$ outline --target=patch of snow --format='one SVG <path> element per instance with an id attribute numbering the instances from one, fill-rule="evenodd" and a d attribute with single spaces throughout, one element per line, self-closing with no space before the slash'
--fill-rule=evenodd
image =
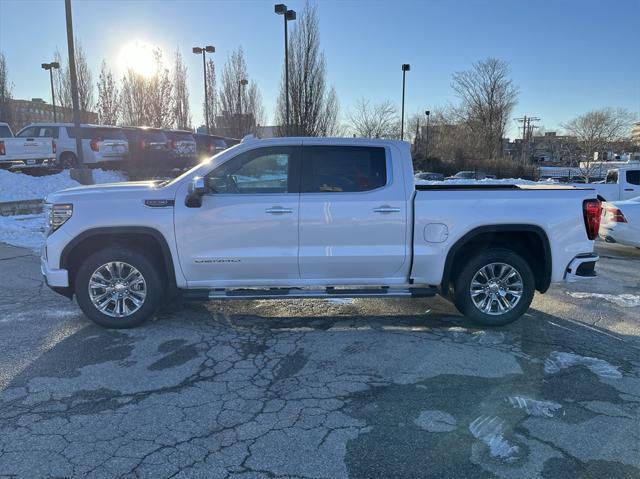
<path id="1" fill-rule="evenodd" d="M 326 301 L 333 304 L 342 305 L 349 305 L 354 303 L 354 298 L 327 298 Z"/>
<path id="2" fill-rule="evenodd" d="M 519 449 L 518 445 L 513 445 L 504 438 L 504 421 L 495 416 L 480 416 L 473 421 L 469 426 L 469 430 L 475 438 L 483 442 L 489 448 L 489 452 L 492 457 L 498 458 L 508 462 L 512 462 L 516 460 Z"/>
<path id="3" fill-rule="evenodd" d="M 619 295 L 611 294 L 580 292 L 567 292 L 568 295 L 574 298 L 581 299 L 591 298 L 598 299 L 602 299 L 610 302 L 622 307 L 636 307 L 640 306 L 640 296 L 628 293 L 618 294 Z"/>
<path id="4" fill-rule="evenodd" d="M 461 179 L 447 179 L 443 181 L 425 180 L 415 179 L 415 184 L 420 185 L 472 185 L 476 184 L 481 185 L 504 184 L 513 185 L 511 184 L 536 185 L 557 185 L 558 183 L 552 180 L 536 181 L 528 180 L 520 178 L 494 179 Z"/>
<path id="5" fill-rule="evenodd" d="M 11 245 L 30 249 L 34 251 L 39 252 L 44 242 L 46 226 L 46 221 L 43 213 L 40 214 L 0 217 L 0 241 Z"/>
<path id="6" fill-rule="evenodd" d="M 527 414 L 535 416 L 540 416 L 553 417 L 556 410 L 561 409 L 561 405 L 551 401 L 542 401 L 520 396 L 509 396 L 507 401 L 512 407 L 525 410 Z"/>
<path id="7" fill-rule="evenodd" d="M 64 170 L 60 173 L 43 176 L 32 176 L 21 173 L 10 172 L 6 170 L 0 170 L 0 202 L 4 202 L 37 199 L 43 199 L 49 194 L 63 189 L 80 186 L 79 183 L 71 178 L 69 170 Z M 97 184 L 127 181 L 127 177 L 123 172 L 117 171 L 94 169 L 93 172 L 94 182 Z"/>
<path id="8" fill-rule="evenodd" d="M 571 353 L 553 351 L 546 360 L 544 367 L 545 373 L 554 374 L 562 370 L 575 366 L 582 366 L 586 367 L 592 372 L 598 376 L 604 378 L 610 378 L 617 379 L 622 378 L 622 374 L 617 367 L 612 365 L 606 361 L 601 359 L 590 357 L 586 357 Z"/>
<path id="9" fill-rule="evenodd" d="M 456 421 L 454 417 L 447 412 L 435 410 L 425 410 L 420 413 L 419 417 L 414 420 L 414 423 L 419 427 L 429 432 L 435 433 L 446 432 L 450 432 L 456 429 Z"/>

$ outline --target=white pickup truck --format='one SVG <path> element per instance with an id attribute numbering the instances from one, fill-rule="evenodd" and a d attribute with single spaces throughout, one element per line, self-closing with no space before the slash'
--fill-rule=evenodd
<path id="1" fill-rule="evenodd" d="M 627 165 L 608 170 L 604 183 L 597 183 L 588 186 L 594 187 L 600 198 L 609 202 L 626 200 L 640 196 L 640 163 L 630 163 Z"/>
<path id="2" fill-rule="evenodd" d="M 8 123 L 0 122 L 0 168 L 12 170 L 21 170 L 47 168 L 54 163 L 56 146 L 55 141 L 51 138 L 26 137 L 16 138 L 13 133 Z"/>
<path id="3" fill-rule="evenodd" d="M 67 189 L 48 196 L 49 227 L 40 265 L 49 287 L 77 301 L 85 314 L 99 325 L 116 328 L 134 327 L 153 315 L 162 301 L 180 291 L 186 299 L 208 300 L 219 299 L 375 297 L 425 297 L 438 293 L 450 298 L 464 315 L 484 325 L 503 325 L 525 314 L 536 290 L 544 294 L 551 283 L 594 277 L 597 255 L 592 251 L 600 220 L 600 205 L 593 190 L 567 186 L 491 185 L 415 185 L 409 144 L 390 140 L 310 138 L 279 138 L 245 141 L 204 162 L 172 181 L 123 183 Z"/>

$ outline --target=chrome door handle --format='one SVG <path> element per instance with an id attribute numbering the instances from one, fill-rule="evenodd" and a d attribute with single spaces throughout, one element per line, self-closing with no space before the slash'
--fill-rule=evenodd
<path id="1" fill-rule="evenodd" d="M 276 206 L 264 210 L 267 213 L 276 215 L 280 214 L 284 214 L 291 213 L 294 211 L 292 210 L 293 209 Z"/>
<path id="2" fill-rule="evenodd" d="M 386 214 L 384 213 L 396 213 L 401 211 L 400 208 L 388 206 L 389 205 L 384 205 L 373 209 L 374 212 Z"/>

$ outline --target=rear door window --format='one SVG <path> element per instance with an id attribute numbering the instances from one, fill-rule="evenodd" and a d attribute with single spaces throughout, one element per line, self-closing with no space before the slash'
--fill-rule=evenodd
<path id="1" fill-rule="evenodd" d="M 640 185 L 640 170 L 630 170 L 626 172 L 626 179 L 627 183 L 635 185 Z"/>
<path id="2" fill-rule="evenodd" d="M 384 147 L 334 146 L 305 146 L 303 150 L 302 181 L 302 192 L 311 193 L 367 192 L 385 186 L 387 182 L 387 175 L 386 152 Z"/>
<path id="3" fill-rule="evenodd" d="M 52 138 L 58 138 L 59 128 L 54 126 L 41 126 L 38 130 L 38 135 L 39 137 Z"/>

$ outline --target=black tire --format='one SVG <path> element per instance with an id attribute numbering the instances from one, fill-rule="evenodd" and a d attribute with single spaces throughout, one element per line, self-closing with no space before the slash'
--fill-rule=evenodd
<path id="1" fill-rule="evenodd" d="M 487 326 L 501 326 L 512 322 L 521 317 L 528 309 L 532 301 L 535 290 L 535 277 L 527 262 L 519 255 L 512 250 L 504 249 L 488 249 L 473 257 L 463 266 L 454 281 L 454 302 L 456 307 L 464 316 L 477 323 Z M 511 309 L 503 313 L 496 311 L 492 314 L 485 313 L 474 304 L 470 290 L 472 281 L 475 275 L 484 267 L 493 263 L 502 263 L 510 266 L 517 271 L 522 280 L 522 293 L 520 298 Z M 480 296 L 479 301 L 484 297 Z"/>
<path id="2" fill-rule="evenodd" d="M 78 166 L 78 162 L 77 158 L 74 153 L 66 152 L 61 155 L 60 160 L 60 166 L 64 169 L 70 169 L 75 168 Z"/>
<path id="3" fill-rule="evenodd" d="M 141 324 L 152 316 L 160 305 L 165 291 L 165 285 L 158 270 L 146 255 L 138 251 L 122 246 L 112 246 L 93 253 L 84 260 L 76 272 L 74 283 L 74 290 L 78 304 L 83 312 L 89 319 L 103 327 L 117 329 L 133 328 Z M 146 296 L 140 308 L 129 315 L 120 317 L 114 317 L 104 313 L 94 306 L 89 293 L 89 280 L 97 269 L 110 262 L 122 262 L 132 266 L 140 272 L 146 284 Z"/>

